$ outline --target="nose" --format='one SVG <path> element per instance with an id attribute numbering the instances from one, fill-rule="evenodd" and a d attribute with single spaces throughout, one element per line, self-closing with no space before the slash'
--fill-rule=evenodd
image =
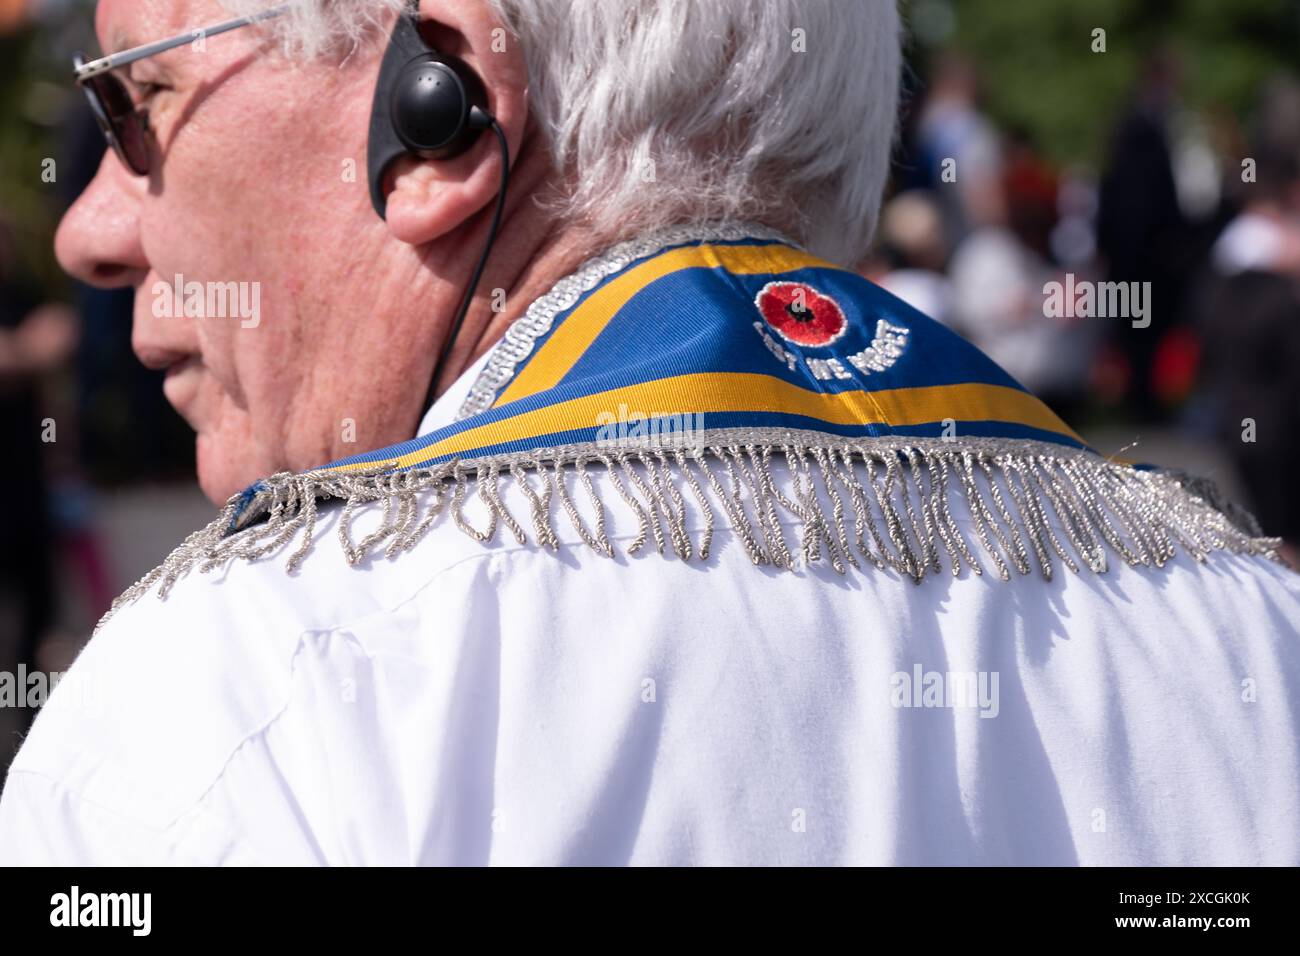
<path id="1" fill-rule="evenodd" d="M 55 240 L 55 252 L 60 264 L 69 274 L 93 286 L 107 288 L 138 284 L 147 274 L 149 268 L 140 239 L 139 224 L 139 201 L 147 186 L 147 179 L 132 176 L 112 152 L 107 151 L 92 182 L 66 213 L 58 229 Z"/>

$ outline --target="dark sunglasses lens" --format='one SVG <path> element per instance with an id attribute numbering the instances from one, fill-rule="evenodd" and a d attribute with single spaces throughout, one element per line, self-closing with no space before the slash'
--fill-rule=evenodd
<path id="1" fill-rule="evenodd" d="M 106 73 L 91 78 L 85 84 L 98 103 L 109 130 L 114 147 L 131 171 L 140 176 L 149 172 L 149 150 L 141 117 L 136 108 L 125 85 L 116 76 Z"/>

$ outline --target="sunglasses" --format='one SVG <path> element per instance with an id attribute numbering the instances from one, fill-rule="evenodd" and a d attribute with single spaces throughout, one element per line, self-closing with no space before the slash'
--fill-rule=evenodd
<path id="1" fill-rule="evenodd" d="M 95 118 L 109 146 L 128 169 L 138 177 L 151 172 L 152 162 L 147 111 L 137 107 L 126 84 L 112 71 L 203 38 L 214 36 L 280 16 L 293 7 L 293 3 L 286 3 L 259 13 L 234 19 L 86 62 L 80 53 L 74 56 L 74 80 L 86 95 Z"/>

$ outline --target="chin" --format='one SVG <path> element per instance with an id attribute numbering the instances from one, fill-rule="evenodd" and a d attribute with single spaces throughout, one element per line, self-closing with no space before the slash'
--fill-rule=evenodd
<path id="1" fill-rule="evenodd" d="M 200 434 L 196 439 L 196 468 L 199 487 L 208 499 L 215 505 L 223 507 L 232 496 L 242 491 L 263 475 L 236 456 L 224 455 L 220 445 L 214 443 Z"/>

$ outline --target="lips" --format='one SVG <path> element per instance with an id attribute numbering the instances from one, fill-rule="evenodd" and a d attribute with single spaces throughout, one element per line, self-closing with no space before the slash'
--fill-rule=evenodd
<path id="1" fill-rule="evenodd" d="M 197 425 L 194 419 L 194 406 L 197 399 L 202 381 L 203 367 L 197 356 L 191 356 L 167 366 L 163 387 L 163 392 L 168 401 L 191 426 L 197 430 Z"/>
<path id="2" fill-rule="evenodd" d="M 774 282 L 764 286 L 756 298 L 756 304 L 767 323 L 788 341 L 802 346 L 821 347 L 831 344 L 843 334 L 847 326 L 844 313 L 835 301 L 805 283 L 791 282 Z"/>

